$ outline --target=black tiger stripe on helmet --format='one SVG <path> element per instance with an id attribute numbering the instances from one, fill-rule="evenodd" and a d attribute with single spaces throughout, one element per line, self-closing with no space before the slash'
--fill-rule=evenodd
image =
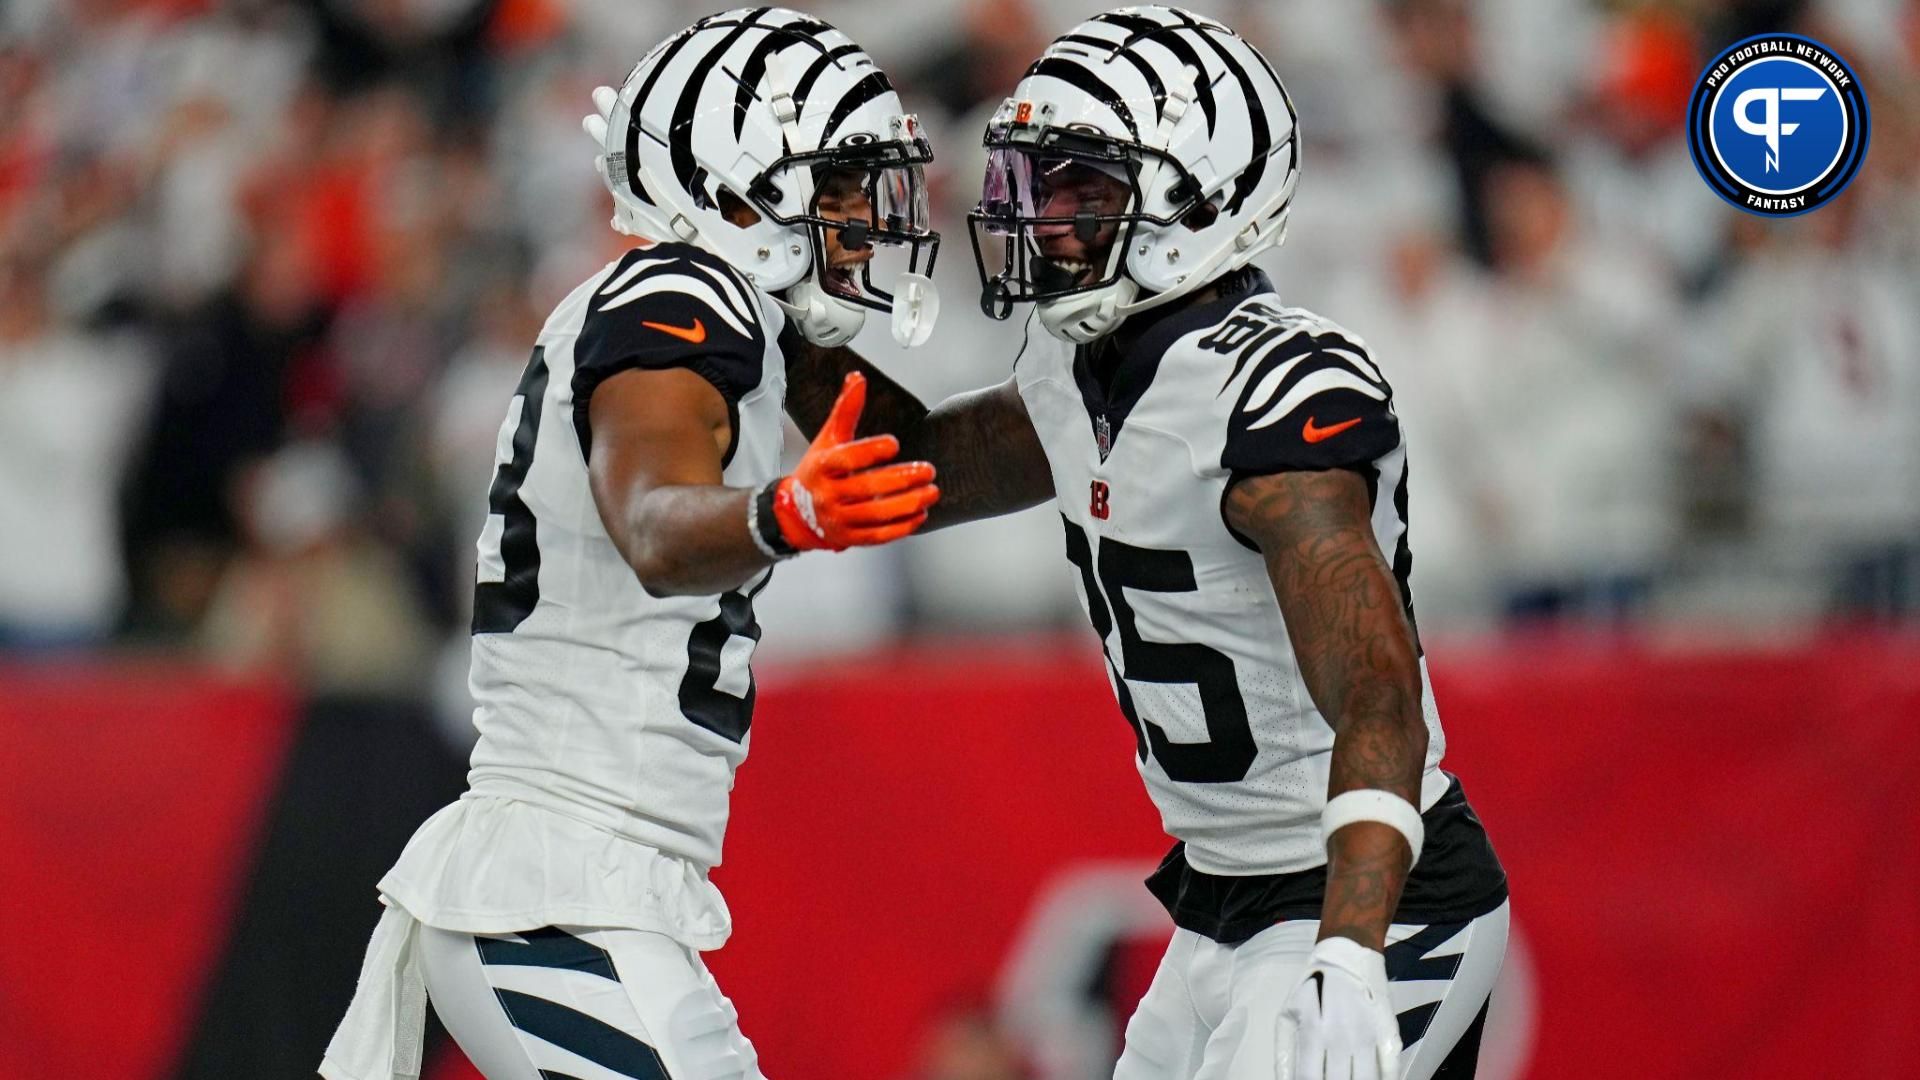
<path id="1" fill-rule="evenodd" d="M 1108 83 L 1094 70 L 1069 57 L 1055 55 L 1042 58 L 1028 69 L 1027 76 L 1047 76 L 1059 79 L 1081 89 L 1110 109 L 1133 137 L 1138 138 L 1140 134 L 1139 126 L 1129 107 L 1113 86 Z"/>
<path id="2" fill-rule="evenodd" d="M 1222 209 L 1229 212 L 1237 211 L 1257 187 L 1266 170 L 1267 155 L 1273 144 L 1270 126 L 1264 109 L 1248 72 L 1215 37 L 1211 29 L 1180 9 L 1168 9 L 1209 46 L 1241 87 L 1249 118 L 1253 148 L 1249 167 L 1236 179 L 1234 191 Z"/>
<path id="3" fill-rule="evenodd" d="M 1173 54 L 1178 63 L 1193 68 L 1199 75 L 1195 87 L 1195 103 L 1201 108 L 1210 135 L 1214 132 L 1217 122 L 1218 104 L 1212 88 L 1213 81 L 1198 51 L 1175 32 L 1177 24 L 1162 23 L 1134 14 L 1110 12 L 1093 17 L 1092 23 L 1113 25 L 1129 33 L 1116 48 L 1123 53 L 1128 53 L 1132 46 L 1142 41 L 1150 41 L 1163 47 Z M 1137 53 L 1132 53 L 1136 68 L 1149 66 Z"/>
<path id="4" fill-rule="evenodd" d="M 855 54 L 862 54 L 863 50 L 856 44 L 849 42 L 824 52 L 811 63 L 796 84 L 792 94 L 796 109 L 800 114 L 805 112 L 809 94 L 817 81 L 830 67 L 839 66 L 842 59 Z"/>
<path id="5" fill-rule="evenodd" d="M 1108 62 L 1117 57 L 1128 61 L 1148 86 L 1156 106 L 1155 124 L 1163 118 L 1167 92 L 1164 82 L 1157 71 L 1137 54 L 1120 48 L 1121 43 L 1089 34 L 1070 34 L 1058 40 L 1095 46 L 1106 50 Z"/>
<path id="6" fill-rule="evenodd" d="M 864 309 L 891 310 L 895 298 L 885 284 L 899 278 L 913 290 L 894 332 L 916 338 L 931 322 L 931 282 L 925 275 L 940 242 L 926 211 L 924 167 L 932 152 L 913 118 L 903 110 L 890 80 L 849 37 L 820 19 L 782 7 L 757 6 L 705 17 L 651 50 L 605 107 L 607 179 L 616 201 L 615 229 L 652 240 L 688 243 L 714 253 L 781 304 L 814 344 L 840 344 L 856 330 Z M 908 268 L 883 267 L 879 278 L 870 265 L 829 265 L 828 231 L 858 227 L 867 241 L 906 248 Z M 867 222 L 850 221 L 818 200 L 817 171 L 826 167 L 861 174 L 868 194 Z M 729 212 L 725 197 L 730 192 L 756 211 L 751 221 Z"/>
<path id="7" fill-rule="evenodd" d="M 886 93 L 893 92 L 893 88 L 885 73 L 876 68 L 847 90 L 835 104 L 821 135 L 820 142 L 824 145 L 831 144 L 834 135 L 845 121 L 856 109 Z"/>
<path id="8" fill-rule="evenodd" d="M 693 116 L 696 105 L 705 91 L 708 78 L 717 68 L 722 58 L 772 8 L 762 7 L 753 10 L 730 28 L 728 32 L 697 61 L 684 83 L 669 126 L 669 132 L 684 132 Z M 691 138 L 669 138 L 673 174 L 683 189 L 694 195 L 705 197 L 696 187 L 696 166 Z M 703 29 L 718 28 L 726 23 L 709 23 Z"/>
<path id="9" fill-rule="evenodd" d="M 834 31 L 831 26 L 810 16 L 799 15 L 792 21 L 769 29 L 769 33 L 757 43 L 739 73 L 735 73 L 722 66 L 722 72 L 732 77 L 736 85 L 735 98 L 734 131 L 736 139 L 742 135 L 752 100 L 764 100 L 762 85 L 767 78 L 770 60 L 778 52 L 795 45 L 809 46 L 822 55 L 859 51 L 859 47 L 850 43 L 830 51 L 817 35 Z"/>
<path id="10" fill-rule="evenodd" d="M 700 23 L 696 24 L 667 41 L 658 51 L 659 55 L 635 95 L 626 130 L 624 152 L 626 183 L 629 192 L 644 197 L 645 187 L 640 175 L 640 156 L 639 141 L 643 128 L 641 113 L 637 103 L 648 100 L 653 89 L 661 76 L 673 62 L 679 52 L 700 28 Z M 644 58 L 635 73 L 649 62 Z"/>
<path id="11" fill-rule="evenodd" d="M 1240 267 L 1282 238 L 1298 175 L 1297 115 L 1271 64 L 1229 27 L 1176 8 L 1153 5 L 1115 10 L 1094 16 L 1050 44 L 987 127 L 988 177 L 972 220 L 984 308 L 1002 318 L 1019 302 L 1036 301 L 1047 329 L 1078 344 L 1108 332 L 1132 313 L 1158 306 Z M 1131 186 L 1124 207 L 1087 208 L 1070 184 L 1053 190 L 1042 178 L 1057 174 L 1056 160 L 1079 161 Z M 1088 252 L 1049 254 L 1047 241 L 1070 217 Z"/>

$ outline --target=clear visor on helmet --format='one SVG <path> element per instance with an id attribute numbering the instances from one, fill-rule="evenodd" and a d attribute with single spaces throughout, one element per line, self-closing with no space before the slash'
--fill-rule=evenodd
<path id="1" fill-rule="evenodd" d="M 903 273 L 930 275 L 939 240 L 931 225 L 931 214 L 923 166 L 914 164 L 881 167 L 815 166 L 815 199 L 808 218 L 818 225 L 812 230 L 821 283 L 827 290 L 877 309 L 885 309 L 892 303 L 894 284 Z"/>
<path id="2" fill-rule="evenodd" d="M 931 217 L 928 191 L 922 165 L 880 169 L 872 176 L 872 197 L 875 222 L 890 232 L 924 235 L 931 232 Z"/>
<path id="3" fill-rule="evenodd" d="M 999 147 L 989 151 L 980 207 L 990 231 L 1005 233 L 1007 218 L 1059 218 L 1070 222 L 1083 209 L 1104 216 L 1114 216 L 1126 212 L 1134 190 L 1133 170 L 1126 163 L 1085 160 L 1018 147 Z"/>
<path id="4" fill-rule="evenodd" d="M 813 195 L 804 213 L 783 217 L 772 204 L 777 198 L 755 198 L 756 208 L 782 225 L 807 225 L 818 281 L 825 289 L 870 308 L 888 311 L 893 303 L 895 286 L 901 274 L 930 276 L 937 255 L 940 235 L 933 230 L 924 165 L 932 156 L 923 138 L 906 141 L 862 142 L 781 159 L 761 177 L 769 196 L 803 169 L 809 170 Z"/>
<path id="5" fill-rule="evenodd" d="M 985 289 L 982 304 L 993 317 L 1004 318 L 1013 303 L 1050 298 L 1102 287 L 1118 279 L 1123 261 L 1118 255 L 1131 236 L 1139 215 L 1138 163 L 1134 161 L 1097 159 L 1042 147 L 1005 145 L 990 147 L 980 203 L 969 217 L 976 259 Z"/>

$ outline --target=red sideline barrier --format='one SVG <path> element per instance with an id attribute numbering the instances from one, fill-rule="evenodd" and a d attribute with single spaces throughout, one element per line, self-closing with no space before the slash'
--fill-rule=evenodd
<path id="1" fill-rule="evenodd" d="M 145 1080 L 165 1074 L 183 1049 L 209 971 L 219 958 L 293 724 L 286 695 L 265 686 L 240 685 L 162 665 L 0 666 L 0 911 L 4 911 L 4 948 L 0 948 L 0 1000 L 6 1012 L 0 1043 L 0 1076 Z"/>
<path id="2" fill-rule="evenodd" d="M 1452 747 L 1447 760 L 1481 811 L 1514 883 L 1516 922 L 1533 958 L 1535 1028 L 1526 1076 L 1538 1079 L 1903 1076 L 1920 1056 L 1920 984 L 1906 975 L 1920 952 L 1920 651 L 1912 641 L 1839 639 L 1795 652 L 1683 656 L 1573 642 L 1438 653 L 1430 659 Z M 721 883 L 737 915 L 735 941 L 711 960 L 772 1074 L 784 1080 L 903 1076 L 918 1032 L 952 999 L 990 986 L 1028 904 L 1049 877 L 1072 859 L 1159 855 L 1166 847 L 1130 762 L 1132 738 L 1112 702 L 1089 643 L 1073 640 L 1053 648 L 944 650 L 813 670 L 766 673 L 751 759 L 741 775 Z"/>
<path id="3" fill-rule="evenodd" d="M 1787 652 L 1671 655 L 1617 646 L 1554 642 L 1434 651 L 1432 666 L 1456 770 L 1487 822 L 1514 882 L 1516 923 L 1532 962 L 1530 1079 L 1905 1076 L 1920 1053 L 1920 987 L 1903 975 L 1920 950 L 1920 650 L 1913 642 L 1854 636 Z M 1089 641 L 931 649 L 820 667 L 764 671 L 751 760 L 741 774 L 725 866 L 715 873 L 736 913 L 735 941 L 710 959 L 772 1075 L 784 1080 L 903 1077 L 926 1024 L 948 1006 L 990 990 L 1037 895 L 1065 869 L 1088 860 L 1156 858 L 1166 846 L 1130 763 L 1132 737 L 1112 704 Z M 0 953 L 0 998 L 9 1004 L 0 1076 L 157 1077 L 178 1047 L 203 961 L 211 956 L 285 732 L 286 705 L 274 695 L 149 671 L 82 680 L 8 671 L 0 707 L 0 851 L 10 942 Z"/>

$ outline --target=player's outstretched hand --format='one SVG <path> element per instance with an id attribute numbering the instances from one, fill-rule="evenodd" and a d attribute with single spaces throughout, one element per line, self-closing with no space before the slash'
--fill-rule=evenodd
<path id="1" fill-rule="evenodd" d="M 1279 1025 L 1278 1070 L 1282 1080 L 1398 1080 L 1398 1058 L 1402 1048 L 1396 1017 L 1391 1007 L 1383 954 L 1344 937 L 1331 937 L 1316 943 L 1304 978 L 1289 995 Z"/>
<path id="2" fill-rule="evenodd" d="M 939 499 L 934 467 L 925 461 L 888 464 L 899 452 L 899 442 L 892 434 L 853 439 L 865 401 L 867 381 L 858 373 L 848 374 L 833 409 L 794 471 L 777 483 L 772 504 L 782 535 L 795 548 L 802 550 L 842 550 L 849 547 L 887 543 L 912 533 L 926 521 L 928 509 Z"/>

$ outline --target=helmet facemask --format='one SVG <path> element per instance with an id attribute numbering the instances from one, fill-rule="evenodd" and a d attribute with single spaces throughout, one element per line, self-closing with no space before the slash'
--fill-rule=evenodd
<path id="1" fill-rule="evenodd" d="M 1040 302 L 1045 308 L 1080 307 L 1080 303 L 1055 303 L 1078 295 L 1095 302 L 1103 292 L 1126 304 L 1138 291 L 1126 273 L 1126 254 L 1139 232 L 1171 227 L 1202 202 L 1200 187 L 1178 162 L 1155 148 L 1092 131 L 998 123 L 987 134 L 988 161 L 981 202 L 969 216 L 976 262 L 983 283 L 982 308 L 991 318 L 1006 319 L 1015 303 Z M 1166 189 L 1165 210 L 1157 215 L 1144 211 L 1151 200 L 1144 184 Z"/>
<path id="2" fill-rule="evenodd" d="M 647 239 L 692 243 L 720 257 L 782 306 L 802 335 L 817 345 L 843 345 L 859 331 L 870 309 L 892 310 L 894 337 L 906 345 L 926 341 L 938 306 L 930 278 L 939 241 L 929 222 L 923 166 L 933 157 L 914 116 L 904 112 L 884 73 L 845 35 L 817 19 L 782 8 L 742 8 L 707 17 L 657 47 L 632 70 L 620 90 L 597 93 L 588 131 L 603 145 L 602 171 L 616 202 L 615 228 Z M 824 207 L 816 196 L 816 180 L 851 172 L 858 196 Z M 847 251 L 872 250 L 866 260 L 841 257 Z"/>
<path id="3" fill-rule="evenodd" d="M 1105 335 L 1136 314 L 1181 301 L 1279 243 L 1298 172 L 1297 115 L 1271 64 L 1229 27 L 1176 8 L 1146 5 L 1098 14 L 1054 41 L 1033 64 L 989 123 L 983 141 L 990 159 L 985 198 L 970 220 L 988 315 L 1005 318 L 1014 303 L 1030 299 L 1045 330 L 1080 345 Z M 1114 241 L 1096 278 L 1075 263 L 1064 276 L 1046 243 L 1064 214 L 1034 204 L 1052 158 L 1101 167 L 1126 186 L 1129 196 L 1117 213 L 1104 206 L 1079 228 L 1104 249 L 1110 231 Z M 1040 155 L 1022 167 L 1011 152 Z M 1053 220 L 1048 227 L 1033 224 L 1041 213 Z M 1053 255 L 1070 246 L 1055 240 Z"/>
<path id="4" fill-rule="evenodd" d="M 832 149 L 783 156 L 755 178 L 745 195 L 757 213 L 787 230 L 804 230 L 811 248 L 811 272 L 791 289 L 786 300 L 802 310 L 823 306 L 821 333 L 808 335 L 819 344 L 838 344 L 859 328 L 858 312 L 847 307 L 893 312 L 895 336 L 902 344 L 921 344 L 930 332 L 937 305 L 930 276 L 937 258 L 940 236 L 933 230 L 924 167 L 933 158 L 912 117 L 902 117 L 895 125 L 912 136 L 883 142 L 857 132 Z M 781 204 L 792 205 L 785 187 L 797 185 L 801 211 L 782 213 Z"/>

